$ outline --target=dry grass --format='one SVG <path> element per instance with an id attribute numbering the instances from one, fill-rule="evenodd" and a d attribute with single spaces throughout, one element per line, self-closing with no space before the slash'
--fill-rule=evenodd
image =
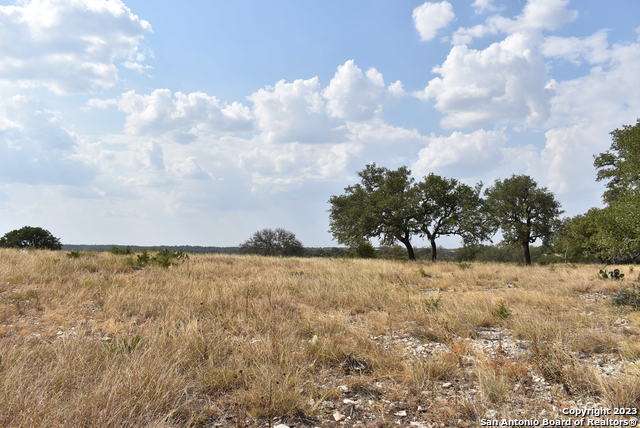
<path id="1" fill-rule="evenodd" d="M 598 279 L 596 266 L 524 267 L 494 264 L 433 264 L 370 260 L 285 259 L 244 256 L 202 255 L 167 269 L 155 265 L 136 270 L 123 256 L 93 253 L 70 259 L 62 252 L 28 252 L 0 250 L 0 426 L 205 426 L 217 423 L 227 426 L 265 425 L 274 417 L 295 425 L 310 421 L 319 426 L 333 426 L 322 403 L 328 400 L 342 401 L 341 385 L 347 385 L 352 394 L 370 402 L 371 424 L 392 423 L 396 410 L 383 400 L 413 405 L 419 397 L 436 397 L 443 381 L 473 384 L 484 401 L 501 404 L 514 400 L 514 384 L 529 385 L 532 372 L 542 375 L 553 385 L 567 385 L 562 399 L 573 399 L 584 391 L 615 405 L 636 405 L 639 395 L 635 375 L 627 374 L 619 383 L 601 375 L 579 358 L 614 355 L 628 362 L 639 357 L 637 316 L 609 304 L 605 298 L 623 285 Z M 481 329 L 502 329 L 529 344 L 522 358 L 478 356 L 468 340 L 481 344 Z M 415 417 L 434 420 L 445 415 L 471 420 L 481 413 L 473 397 L 442 395 L 444 402 Z M 404 334 L 424 343 L 437 343 L 447 348 L 445 352 L 410 356 L 400 343 L 389 347 L 372 337 L 391 338 Z M 615 320 L 625 317 L 631 321 L 622 327 Z M 503 303 L 509 315 L 495 311 Z"/>

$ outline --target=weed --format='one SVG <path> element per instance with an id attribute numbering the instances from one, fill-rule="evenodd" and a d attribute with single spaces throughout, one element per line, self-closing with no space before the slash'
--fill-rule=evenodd
<path id="1" fill-rule="evenodd" d="M 142 341 L 142 337 L 137 334 L 129 338 L 127 337 L 121 337 L 114 340 L 113 342 L 108 344 L 107 347 L 108 351 L 113 354 L 126 353 L 130 353 L 139 347 Z"/>
<path id="2" fill-rule="evenodd" d="M 405 379 L 414 390 L 419 391 L 424 389 L 433 381 L 452 379 L 459 375 L 460 371 L 458 358 L 453 352 L 449 352 L 427 358 L 420 358 L 413 361 L 406 366 L 405 371 Z"/>
<path id="3" fill-rule="evenodd" d="M 495 317 L 500 319 L 505 320 L 511 317 L 512 316 L 512 312 L 507 307 L 504 302 L 500 302 L 491 312 L 491 314 Z"/>
<path id="4" fill-rule="evenodd" d="M 432 278 L 433 276 L 427 272 L 426 272 L 422 267 L 419 272 L 420 272 L 421 277 L 426 278 Z"/>
<path id="5" fill-rule="evenodd" d="M 602 385 L 604 401 L 612 408 L 623 408 L 634 409 L 640 407 L 640 378 L 637 376 L 630 375 L 628 376 L 621 376 L 611 379 L 603 379 Z"/>
<path id="6" fill-rule="evenodd" d="M 66 256 L 70 258 L 78 258 L 82 256 L 82 253 L 78 251 L 70 251 L 66 253 Z"/>
<path id="7" fill-rule="evenodd" d="M 433 312 L 439 309 L 440 303 L 442 296 L 437 296 L 439 297 L 432 297 L 427 299 L 423 301 L 424 309 L 428 312 Z"/>
<path id="8" fill-rule="evenodd" d="M 485 399 L 492 403 L 501 403 L 504 401 L 511 390 L 513 385 L 507 374 L 500 369 L 491 364 L 484 362 L 476 365 L 476 374 L 479 384 L 481 390 Z"/>
<path id="9" fill-rule="evenodd" d="M 468 262 L 461 262 L 457 264 L 458 268 L 462 270 L 466 270 L 471 268 L 472 264 Z"/>

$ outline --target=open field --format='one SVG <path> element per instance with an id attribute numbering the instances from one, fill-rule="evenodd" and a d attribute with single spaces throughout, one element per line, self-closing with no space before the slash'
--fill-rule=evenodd
<path id="1" fill-rule="evenodd" d="M 480 418 L 553 418 L 564 407 L 640 407 L 640 314 L 611 305 L 610 296 L 639 275 L 628 266 L 620 267 L 627 277 L 622 281 L 597 279 L 598 266 L 561 265 L 525 267 L 495 264 L 467 264 L 338 259 L 284 259 L 247 256 L 199 255 L 169 269 L 153 265 L 136 269 L 126 257 L 103 253 L 70 258 L 63 252 L 0 250 L 0 426 L 142 426 L 165 427 L 200 426 L 265 426 L 283 423 L 289 426 L 477 426 Z"/>

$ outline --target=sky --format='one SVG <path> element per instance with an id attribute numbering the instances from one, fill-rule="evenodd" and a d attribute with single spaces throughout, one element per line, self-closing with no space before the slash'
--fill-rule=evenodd
<path id="1" fill-rule="evenodd" d="M 457 0 L 426 2 L 409 0 L 227 1 L 16 0 L 0 2 L 0 234 L 26 225 L 45 227 L 67 244 L 236 246 L 265 226 L 291 229 L 306 246 L 337 246 L 328 231 L 328 199 L 357 181 L 357 172 L 370 162 L 390 168 L 408 165 L 417 179 L 432 172 L 473 184 L 481 180 L 486 186 L 514 174 L 528 174 L 555 193 L 568 217 L 601 205 L 602 183 L 596 183 L 593 156 L 608 149 L 611 131 L 640 118 L 640 3 L 636 0 Z M 439 241 L 449 247 L 458 245 L 456 238 Z"/>

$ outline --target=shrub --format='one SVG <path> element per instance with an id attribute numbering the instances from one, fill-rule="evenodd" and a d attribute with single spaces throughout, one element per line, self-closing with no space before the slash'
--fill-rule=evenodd
<path id="1" fill-rule="evenodd" d="M 459 264 L 458 262 L 458 267 L 462 270 L 466 270 L 470 268 L 471 268 L 471 263 L 465 262 L 460 262 Z"/>
<path id="2" fill-rule="evenodd" d="M 366 241 L 353 247 L 351 250 L 355 257 L 362 258 L 366 258 L 370 259 L 372 258 L 376 258 L 376 251 L 374 246 L 370 242 Z"/>
<path id="3" fill-rule="evenodd" d="M 175 251 L 164 249 L 154 255 L 150 255 L 146 250 L 137 255 L 135 259 L 131 258 L 129 259 L 129 263 L 133 266 L 137 268 L 145 267 L 151 263 L 167 268 L 173 265 L 181 263 L 188 259 L 188 254 L 182 251 Z"/>
<path id="4" fill-rule="evenodd" d="M 174 251 L 166 249 L 163 249 L 156 254 L 152 259 L 155 263 L 163 267 L 168 267 L 174 264 L 180 263 L 188 259 L 188 254 L 182 251 Z"/>
<path id="5" fill-rule="evenodd" d="M 70 251 L 66 253 L 66 256 L 70 258 L 79 258 L 82 254 L 81 252 L 77 251 Z"/>
<path id="6" fill-rule="evenodd" d="M 624 288 L 612 296 L 612 303 L 617 306 L 629 306 L 635 309 L 640 309 L 640 287 Z"/>
<path id="7" fill-rule="evenodd" d="M 112 246 L 110 250 L 110 253 L 116 255 L 128 255 L 132 253 L 131 249 L 129 247 L 125 248 L 121 248 L 116 246 Z"/>
<path id="8" fill-rule="evenodd" d="M 497 307 L 492 310 L 492 315 L 500 319 L 507 319 L 511 317 L 512 313 L 502 301 L 501 303 L 499 303 Z"/>
<path id="9" fill-rule="evenodd" d="M 9 232 L 0 238 L 0 247 L 11 248 L 28 248 L 43 249 L 58 250 L 62 248 L 59 238 L 55 237 L 48 231 L 39 227 L 34 227 L 26 226 Z"/>

